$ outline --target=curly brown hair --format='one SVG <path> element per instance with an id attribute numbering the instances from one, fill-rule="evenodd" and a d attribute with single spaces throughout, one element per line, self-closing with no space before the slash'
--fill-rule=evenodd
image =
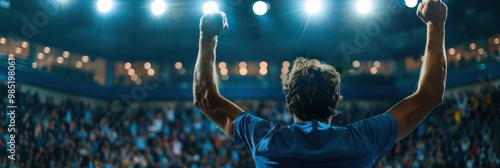
<path id="1" fill-rule="evenodd" d="M 340 90 L 340 84 L 341 80 L 339 74 L 333 66 L 323 63 L 316 59 L 307 59 L 299 56 L 294 62 L 293 68 L 289 74 L 283 79 L 283 89 L 286 99 L 286 109 L 293 115 L 304 121 L 313 120 L 311 119 L 322 120 L 327 119 L 328 117 L 337 115 L 339 113 L 337 107 L 340 103 L 341 99 Z"/>

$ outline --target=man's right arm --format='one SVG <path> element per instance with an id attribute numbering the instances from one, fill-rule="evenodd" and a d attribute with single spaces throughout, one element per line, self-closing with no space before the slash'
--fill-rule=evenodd
<path id="1" fill-rule="evenodd" d="M 438 105 L 442 102 L 446 82 L 447 68 L 447 61 L 445 53 L 444 41 L 445 31 L 445 23 L 447 15 L 447 6 L 439 0 L 424 0 L 419 6 L 417 10 L 417 15 L 427 24 L 427 40 L 426 49 L 418 83 L 418 87 L 416 92 L 403 100 L 387 111 L 395 117 L 397 124 L 397 136 L 396 141 L 400 140 L 413 131 L 428 114 Z"/>

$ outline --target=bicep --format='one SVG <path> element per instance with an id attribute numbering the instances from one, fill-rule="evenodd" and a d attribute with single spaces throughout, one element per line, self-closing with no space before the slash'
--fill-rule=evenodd
<path id="1" fill-rule="evenodd" d="M 434 106 L 429 100 L 432 99 L 422 94 L 414 94 L 404 99 L 387 111 L 393 115 L 396 120 L 397 124 L 397 136 L 396 141 L 403 139 L 407 135 L 413 131 L 413 129 L 417 127 L 420 123 L 420 122 L 424 120 L 429 113 L 433 110 Z"/>

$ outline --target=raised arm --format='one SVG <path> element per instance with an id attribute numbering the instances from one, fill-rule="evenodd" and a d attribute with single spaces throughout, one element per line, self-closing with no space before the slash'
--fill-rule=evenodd
<path id="1" fill-rule="evenodd" d="M 194 104 L 209 118 L 218 125 L 227 136 L 232 139 L 233 137 L 234 120 L 243 110 L 231 102 L 220 95 L 218 91 L 217 82 L 216 65 L 216 49 L 218 36 L 225 30 L 228 28 L 227 21 L 225 14 L 221 12 L 222 13 L 210 14 L 205 15 L 201 18 L 200 25 L 200 29 L 199 50 L 194 72 L 193 92 L 194 96 Z"/>
<path id="2" fill-rule="evenodd" d="M 398 128 L 396 141 L 400 140 L 413 131 L 428 114 L 438 105 L 442 102 L 445 87 L 447 70 L 447 62 L 445 54 L 444 40 L 445 34 L 445 23 L 447 16 L 447 6 L 439 0 L 424 0 L 418 7 L 417 14 L 427 26 L 427 41 L 425 53 L 425 58 L 422 65 L 419 79 L 417 91 L 394 106 L 388 112 L 394 116 L 397 122 Z"/>

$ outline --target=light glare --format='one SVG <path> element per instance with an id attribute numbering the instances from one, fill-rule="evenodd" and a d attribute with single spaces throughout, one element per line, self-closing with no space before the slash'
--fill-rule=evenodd
<path id="1" fill-rule="evenodd" d="M 124 64 L 124 68 L 127 70 L 131 68 L 132 67 L 131 63 L 127 62 Z"/>
<path id="2" fill-rule="evenodd" d="M 82 58 L 81 58 L 83 63 L 87 63 L 89 61 L 89 57 L 87 55 L 83 55 Z"/>
<path id="3" fill-rule="evenodd" d="M 315 14 L 319 12 L 320 11 L 322 6 L 320 1 L 318 0 L 308 0 L 305 5 L 306 11 L 310 14 Z"/>
<path id="4" fill-rule="evenodd" d="M 476 48 L 476 44 L 475 43 L 471 43 L 469 46 L 471 50 L 475 50 Z"/>
<path id="5" fill-rule="evenodd" d="M 18 47 L 15 49 L 15 53 L 20 54 L 22 53 L 22 48 Z"/>
<path id="6" fill-rule="evenodd" d="M 372 4 L 370 0 L 358 0 L 357 5 L 358 12 L 359 12 L 363 14 L 365 14 L 371 11 L 372 5 Z"/>
<path id="7" fill-rule="evenodd" d="M 256 15 L 265 15 L 263 14 L 267 13 L 268 7 L 266 3 L 262 1 L 258 1 L 256 2 L 255 2 L 253 6 L 253 10 Z"/>
<path id="8" fill-rule="evenodd" d="M 259 66 L 262 68 L 267 68 L 268 67 L 268 63 L 264 61 L 260 62 Z"/>
<path id="9" fill-rule="evenodd" d="M 149 69 L 148 68 L 147 73 L 149 76 L 153 76 L 155 74 L 155 70 L 153 69 Z"/>
<path id="10" fill-rule="evenodd" d="M 244 76 L 247 75 L 248 71 L 246 68 L 240 68 L 240 70 L 239 71 L 240 75 Z"/>
<path id="11" fill-rule="evenodd" d="M 356 61 L 353 61 L 353 67 L 355 68 L 359 68 L 360 66 L 360 62 L 358 60 L 354 60 Z"/>
<path id="12" fill-rule="evenodd" d="M 81 61 L 77 61 L 75 64 L 76 68 L 82 68 L 83 64 Z"/>
<path id="13" fill-rule="evenodd" d="M 180 70 L 183 66 L 181 62 L 176 62 L 175 64 L 175 68 L 179 70 L 179 68 Z"/>
<path id="14" fill-rule="evenodd" d="M 414 8 L 418 3 L 418 0 L 405 0 L 405 5 L 410 8 Z"/>
<path id="15" fill-rule="evenodd" d="M 62 54 L 64 58 L 69 58 L 70 54 L 68 51 L 64 51 Z"/>
<path id="16" fill-rule="evenodd" d="M 221 69 L 226 68 L 227 64 L 224 62 L 220 62 L 218 65 L 219 68 Z"/>
<path id="17" fill-rule="evenodd" d="M 261 68 L 259 71 L 260 74 L 262 75 L 266 75 L 268 71 L 266 68 Z"/>
<path id="18" fill-rule="evenodd" d="M 145 62 L 144 64 L 144 68 L 147 69 L 151 69 L 152 66 L 150 62 Z"/>
<path id="19" fill-rule="evenodd" d="M 455 50 L 454 48 L 450 48 L 448 51 L 450 55 L 454 55 L 456 51 Z"/>
<path id="20" fill-rule="evenodd" d="M 56 61 L 58 64 L 62 64 L 64 62 L 64 58 L 62 57 L 57 57 Z"/>
<path id="21" fill-rule="evenodd" d="M 134 81 L 136 81 L 138 78 L 139 77 L 135 74 L 131 76 L 131 80 Z"/>
<path id="22" fill-rule="evenodd" d="M 129 69 L 127 72 L 128 75 L 131 76 L 135 74 L 135 70 L 133 69 Z"/>
<path id="23" fill-rule="evenodd" d="M 374 75 L 378 73 L 378 69 L 374 67 L 373 66 L 370 70 L 370 73 Z"/>
<path id="24" fill-rule="evenodd" d="M 155 0 L 151 5 L 151 10 L 154 15 L 159 15 L 164 13 L 166 9 L 166 3 L 164 1 L 160 0 Z"/>
<path id="25" fill-rule="evenodd" d="M 247 67 L 247 63 L 245 62 L 240 62 L 239 65 L 240 68 L 246 68 Z"/>
<path id="26" fill-rule="evenodd" d="M 283 67 L 281 70 L 282 74 L 288 74 L 289 73 L 289 69 L 287 67 Z"/>
<path id="27" fill-rule="evenodd" d="M 282 64 L 282 66 L 287 68 L 290 67 L 290 62 L 288 61 L 284 61 Z"/>
<path id="28" fill-rule="evenodd" d="M 98 4 L 98 9 L 101 13 L 105 13 L 111 10 L 113 5 L 113 4 L 112 0 L 99 0 L 97 6 Z"/>
<path id="29" fill-rule="evenodd" d="M 43 53 L 49 54 L 51 50 L 50 47 L 44 47 L 43 51 L 45 52 Z"/>
<path id="30" fill-rule="evenodd" d="M 37 56 L 38 59 L 44 59 L 44 54 L 42 53 L 38 53 Z"/>
<path id="31" fill-rule="evenodd" d="M 203 10 L 204 14 L 210 14 L 214 13 L 219 12 L 219 8 L 217 4 L 218 3 L 216 3 L 213 1 L 210 1 L 206 2 L 203 6 Z"/>
<path id="32" fill-rule="evenodd" d="M 28 43 L 25 41 L 24 40 L 21 44 L 22 48 L 27 48 L 28 47 Z"/>
<path id="33" fill-rule="evenodd" d="M 226 75 L 228 74 L 228 69 L 224 68 L 223 67 L 220 71 L 221 75 L 225 76 Z"/>
<path id="34" fill-rule="evenodd" d="M 381 65 L 380 61 L 375 61 L 373 64 L 373 65 L 375 68 L 379 68 Z"/>

